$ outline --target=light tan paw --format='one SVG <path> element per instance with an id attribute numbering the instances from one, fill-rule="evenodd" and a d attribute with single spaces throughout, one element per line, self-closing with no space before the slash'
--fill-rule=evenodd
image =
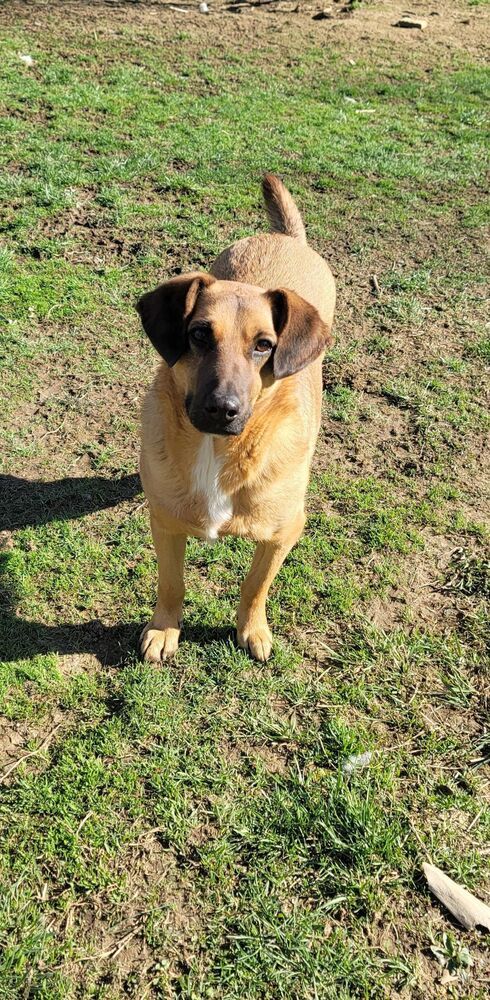
<path id="1" fill-rule="evenodd" d="M 152 627 L 150 623 L 141 634 L 139 642 L 139 650 L 141 658 L 150 663 L 158 663 L 173 656 L 177 650 L 178 646 L 180 632 L 180 628 L 167 628 L 163 630 L 159 630 Z"/>
<path id="2" fill-rule="evenodd" d="M 237 632 L 237 640 L 241 648 L 247 649 L 252 657 L 257 660 L 263 662 L 267 661 L 271 654 L 272 650 L 272 635 L 267 625 L 243 629 Z"/>

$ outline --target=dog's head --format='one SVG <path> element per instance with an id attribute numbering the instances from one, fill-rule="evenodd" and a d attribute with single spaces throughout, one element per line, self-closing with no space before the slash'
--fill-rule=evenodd
<path id="1" fill-rule="evenodd" d="M 184 396 L 187 413 L 193 425 L 202 432 L 225 435 L 241 434 L 263 387 L 298 372 L 318 357 L 332 341 L 329 328 L 321 319 L 315 308 L 294 292 L 283 288 L 266 291 L 251 285 L 219 280 L 208 274 L 194 273 L 173 278 L 142 297 L 137 306 L 145 330 L 155 348 L 171 368 L 177 364 L 175 378 Z"/>

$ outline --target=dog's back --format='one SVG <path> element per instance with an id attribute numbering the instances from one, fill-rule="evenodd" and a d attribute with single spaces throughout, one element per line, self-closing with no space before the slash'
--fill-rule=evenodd
<path id="1" fill-rule="evenodd" d="M 291 289 L 315 306 L 324 322 L 331 326 L 335 307 L 335 284 L 329 265 L 307 244 L 304 225 L 299 211 L 291 195 L 282 182 L 274 174 L 265 174 L 262 189 L 271 227 L 271 233 L 244 238 L 222 252 L 212 266 L 211 273 L 220 279 L 244 282 L 266 288 L 283 287 Z"/>

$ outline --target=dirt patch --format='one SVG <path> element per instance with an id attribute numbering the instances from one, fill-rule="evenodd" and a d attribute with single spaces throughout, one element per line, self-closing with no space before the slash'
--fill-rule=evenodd
<path id="1" fill-rule="evenodd" d="M 49 750 L 60 734 L 60 730 L 65 729 L 69 724 L 71 715 L 56 708 L 47 719 L 43 720 L 42 724 L 28 720 L 20 722 L 0 722 L 0 766 L 3 770 L 0 774 L 0 784 L 8 785 L 17 778 L 17 769 L 25 763 L 29 769 L 38 766 L 44 752 Z"/>
<path id="2" fill-rule="evenodd" d="M 150 830 L 142 833 L 134 844 L 129 845 L 124 864 L 126 889 L 124 902 L 115 903 L 104 893 L 89 898 L 84 902 L 76 901 L 61 918 L 62 930 L 76 931 L 81 953 L 80 960 L 67 960 L 62 972 L 75 982 L 86 983 L 86 971 L 94 965 L 106 983 L 130 996 L 139 996 L 138 989 L 160 981 L 163 971 L 159 958 L 162 949 L 166 956 L 165 969 L 166 979 L 170 984 L 178 979 L 191 956 L 193 949 L 189 942 L 197 941 L 198 917 L 198 902 L 195 889 L 181 879 L 174 853 L 161 845 L 158 832 Z"/>
<path id="3" fill-rule="evenodd" d="M 400 582 L 387 596 L 370 601 L 368 616 L 376 627 L 387 631 L 411 622 L 415 627 L 446 630 L 455 627 L 459 610 L 451 595 L 441 590 L 444 571 L 449 563 L 455 544 L 445 537 L 425 532 L 424 548 L 423 552 L 413 552 L 405 558 L 399 568 Z"/>
<path id="4" fill-rule="evenodd" d="M 396 909 L 376 913 L 369 932 L 370 943 L 388 960 L 402 954 L 412 963 L 416 976 L 416 981 L 409 984 L 409 988 L 390 995 L 394 997 L 410 997 L 414 1000 L 424 1000 L 428 998 L 439 1000 L 454 995 L 477 996 L 481 994 L 460 992 L 469 987 L 468 979 L 457 970 L 453 981 L 448 983 L 444 975 L 445 970 L 437 964 L 430 949 L 433 942 L 440 942 L 447 931 L 447 916 L 425 889 L 425 899 L 411 902 L 409 907 L 398 893 L 396 901 Z M 481 984 L 487 981 L 488 965 L 486 952 L 478 931 L 465 935 L 465 942 L 475 963 L 471 976 L 471 984 Z M 414 949 L 413 928 L 414 923 L 429 929 Z"/>
<path id="5" fill-rule="evenodd" d="M 58 356 L 56 360 L 57 375 L 53 378 L 51 367 L 40 368 L 37 373 L 35 398 L 31 402 L 23 401 L 16 411 L 16 426 L 29 445 L 27 457 L 17 459 L 12 472 L 28 481 L 51 477 L 53 468 L 53 454 L 57 455 L 56 470 L 60 476 L 80 477 L 94 471 L 120 477 L 122 472 L 137 471 L 139 450 L 139 416 L 142 399 L 156 366 L 154 358 L 148 365 L 146 346 L 122 341 L 120 346 L 100 348 L 88 329 L 84 331 L 84 363 L 91 354 L 94 370 L 91 377 L 76 373 L 76 358 L 67 354 L 64 360 Z M 120 350 L 124 350 L 128 361 L 123 383 L 118 368 L 118 378 L 99 374 L 96 369 L 99 362 L 109 369 L 111 357 L 118 362 Z M 38 332 L 46 343 L 71 337 L 73 332 L 47 323 Z M 122 425 L 131 432 L 123 435 L 118 431 Z"/>
<path id="6" fill-rule="evenodd" d="M 69 238 L 69 245 L 64 252 L 65 257 L 73 263 L 80 263 L 98 267 L 110 262 L 120 265 L 134 259 L 141 252 L 143 244 L 126 239 L 124 235 L 116 235 L 111 226 L 106 225 L 100 216 L 100 212 L 96 207 L 91 211 L 86 208 L 78 208 L 52 220 L 44 220 L 39 231 L 50 238 Z M 43 257 L 43 251 L 34 243 L 25 251 L 39 259 Z"/>
<path id="7" fill-rule="evenodd" d="M 435 60 L 439 64 L 451 63 L 458 54 L 483 57 L 490 47 L 484 28 L 489 18 L 484 8 L 447 3 L 442 0 L 414 0 L 412 6 L 418 17 L 426 18 L 429 26 L 423 31 L 407 31 L 394 26 L 403 11 L 399 3 L 382 0 L 367 3 L 355 9 L 347 0 L 338 0 L 332 5 L 329 18 L 315 21 L 314 16 L 324 8 L 324 4 L 306 2 L 290 3 L 286 0 L 254 6 L 236 3 L 213 2 L 208 16 L 198 13 L 193 5 L 182 4 L 187 13 L 174 10 L 168 0 L 134 3 L 117 0 L 79 0 L 75 3 L 65 0 L 47 4 L 33 0 L 13 0 L 0 9 L 0 21 L 7 24 L 25 25 L 34 39 L 40 35 L 48 23 L 62 11 L 66 36 L 85 30 L 120 34 L 129 23 L 135 32 L 141 29 L 143 43 L 149 30 L 155 35 L 163 37 L 183 29 L 189 33 L 190 52 L 194 41 L 201 46 L 203 38 L 217 44 L 226 44 L 232 38 L 250 39 L 254 48 L 265 41 L 278 50 L 287 48 L 288 59 L 308 45 L 333 43 L 340 47 L 345 41 L 350 59 L 378 43 L 390 53 L 393 45 L 402 48 L 405 61 L 431 73 Z M 379 54 L 379 69 L 383 69 L 383 55 Z"/>

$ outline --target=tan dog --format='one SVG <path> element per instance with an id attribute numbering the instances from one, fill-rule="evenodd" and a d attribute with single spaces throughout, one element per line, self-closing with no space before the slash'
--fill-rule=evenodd
<path id="1" fill-rule="evenodd" d="M 321 417 L 322 357 L 326 347 L 332 343 L 331 328 L 335 303 L 335 286 L 331 271 L 321 257 L 308 246 L 301 217 L 292 197 L 276 176 L 264 176 L 263 190 L 273 233 L 243 239 L 219 255 L 208 274 L 194 273 L 174 278 L 142 297 L 137 307 L 145 330 L 163 360 L 143 408 L 141 477 L 150 508 L 152 533 L 158 560 L 158 595 L 154 616 L 139 638 L 143 658 L 155 663 L 177 651 L 184 594 L 184 559 L 187 534 L 210 540 L 226 535 L 243 536 L 258 542 L 251 569 L 242 585 L 237 627 L 238 644 L 262 662 L 271 654 L 272 640 L 266 617 L 266 599 L 271 584 L 285 558 L 302 533 L 305 519 L 304 500 Z"/>

